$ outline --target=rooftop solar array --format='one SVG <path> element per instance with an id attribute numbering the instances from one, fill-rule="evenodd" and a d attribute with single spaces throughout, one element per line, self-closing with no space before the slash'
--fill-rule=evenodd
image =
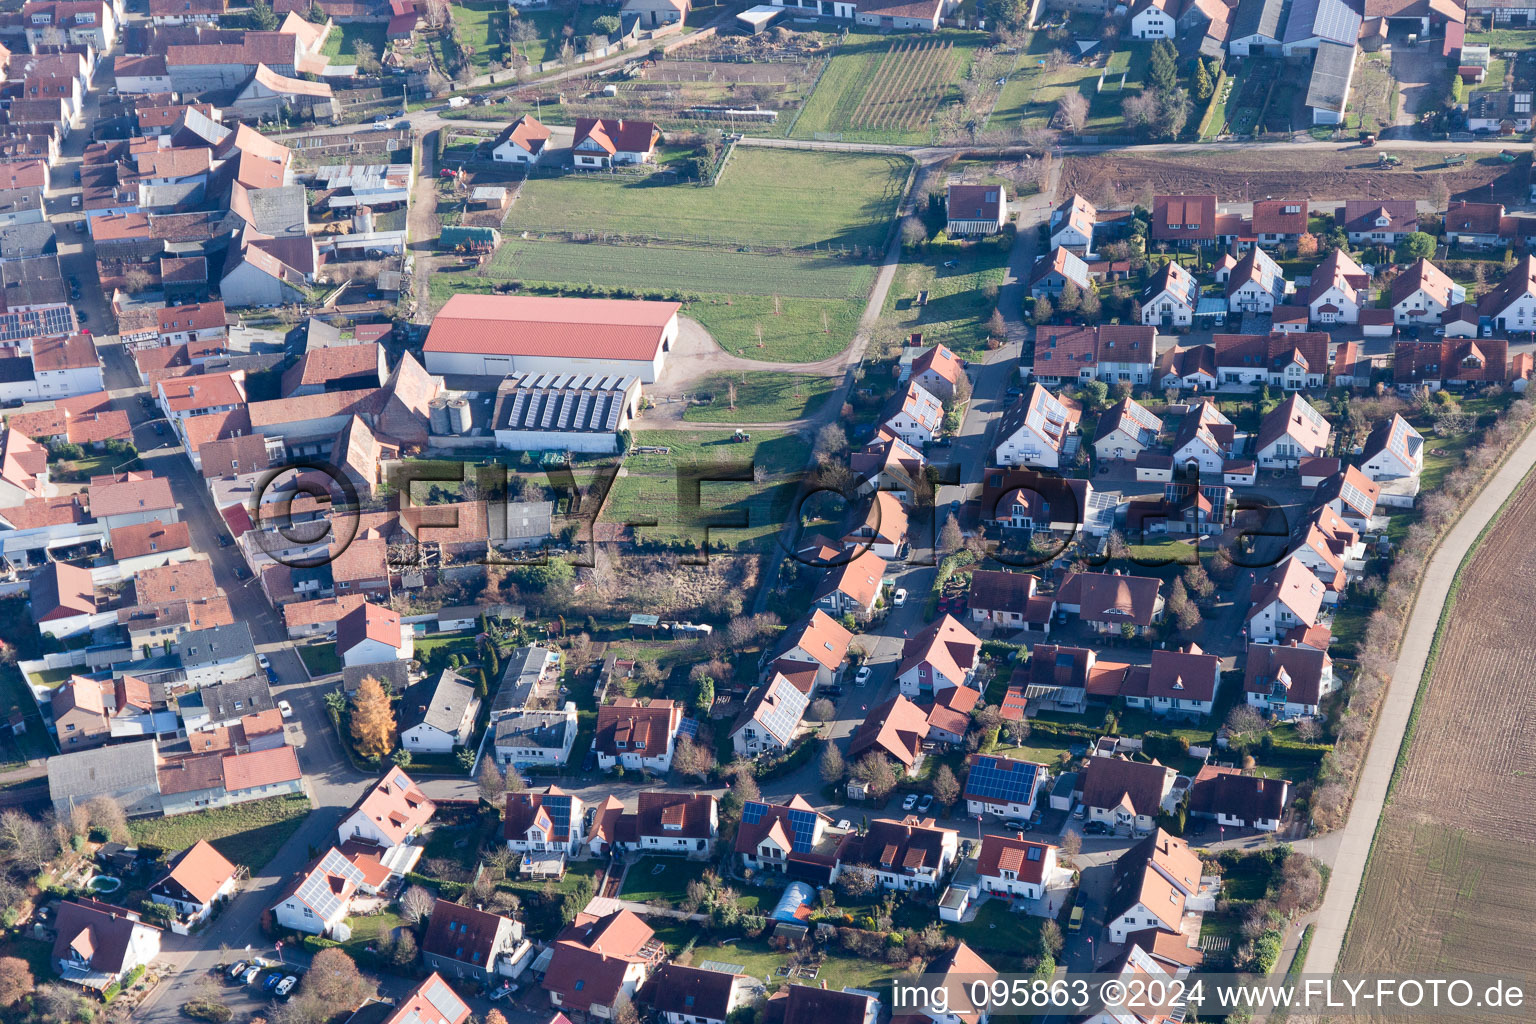
<path id="1" fill-rule="evenodd" d="M 35 310 L 0 313 L 0 343 L 9 343 L 35 338 L 70 335 L 75 332 L 75 319 L 72 307 L 65 305 L 54 305 Z"/>
<path id="2" fill-rule="evenodd" d="M 329 919 L 341 906 L 341 899 L 330 883 L 330 877 L 338 877 L 357 885 L 363 881 L 363 871 L 333 847 L 321 860 L 315 869 L 306 876 L 297 890 L 296 897 L 323 919 Z"/>
<path id="3" fill-rule="evenodd" d="M 803 716 L 809 697 L 785 679 L 781 679 L 759 709 L 757 719 L 774 737 L 787 742 L 793 735 Z M 775 685 L 770 681 L 769 686 Z"/>
<path id="4" fill-rule="evenodd" d="M 966 796 L 997 802 L 1018 803 L 1027 803 L 1032 795 L 1037 773 L 1037 766 L 1032 763 L 999 758 L 982 757 L 977 759 L 970 769 L 966 784 Z"/>
<path id="5" fill-rule="evenodd" d="M 799 809 L 788 809 L 784 817 L 791 831 L 792 852 L 806 852 L 813 848 L 818 815 L 815 811 Z M 758 801 L 746 803 L 741 816 L 743 824 L 757 824 L 772 811 L 771 805 Z"/>
<path id="6" fill-rule="evenodd" d="M 552 838 L 558 840 L 568 840 L 570 835 L 570 827 L 572 803 L 572 799 L 569 795 L 559 794 L 547 794 L 542 797 L 541 804 L 551 817 L 554 834 Z"/>

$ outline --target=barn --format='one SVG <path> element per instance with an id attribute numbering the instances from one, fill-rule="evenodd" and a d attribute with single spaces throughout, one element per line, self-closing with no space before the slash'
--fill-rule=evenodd
<path id="1" fill-rule="evenodd" d="M 430 373 L 505 377 L 510 374 L 581 373 L 637 377 L 643 383 L 653 383 L 663 371 L 664 359 L 678 342 L 678 302 L 522 296 L 455 294 L 434 319 L 423 348 L 425 365 Z"/>

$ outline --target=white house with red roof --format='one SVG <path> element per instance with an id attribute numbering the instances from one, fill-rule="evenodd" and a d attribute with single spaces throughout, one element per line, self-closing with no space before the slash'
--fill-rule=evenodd
<path id="1" fill-rule="evenodd" d="M 870 617 L 881 594 L 886 562 L 871 550 L 865 550 L 844 564 L 828 568 L 816 593 L 814 604 L 836 617 L 849 613 L 862 620 Z"/>
<path id="2" fill-rule="evenodd" d="M 1247 704 L 1282 719 L 1290 719 L 1318 715 L 1322 700 L 1336 689 L 1332 660 L 1327 651 L 1292 642 L 1281 644 L 1248 644 L 1244 669 L 1244 691 Z"/>
<path id="3" fill-rule="evenodd" d="M 336 652 L 347 667 L 394 661 L 410 660 L 414 650 L 413 629 L 409 624 L 402 625 L 399 613 L 380 605 L 365 602 L 342 616 L 337 622 Z"/>
<path id="4" fill-rule="evenodd" d="M 559 852 L 569 855 L 577 853 L 584 839 L 582 828 L 586 805 L 581 798 L 552 786 L 544 793 L 521 792 L 506 794 L 503 824 L 503 838 L 509 850 L 520 853 L 538 853 Z"/>
<path id="5" fill-rule="evenodd" d="M 344 942 L 351 934 L 345 923 L 351 911 L 351 900 L 362 891 L 365 876 L 363 870 L 333 846 L 323 854 L 291 881 L 276 904 L 271 909 L 278 927 L 308 934 L 327 936 Z"/>
<path id="6" fill-rule="evenodd" d="M 776 657 L 776 662 L 811 667 L 815 669 L 814 686 L 828 685 L 835 680 L 847 655 L 853 635 L 837 621 L 820 609 L 816 609 L 801 623 L 787 629 Z"/>
<path id="7" fill-rule="evenodd" d="M 435 972 L 396 1004 L 392 1012 L 380 1020 L 378 1024 L 464 1024 L 471 1015 L 471 1008 L 452 989 L 438 973 Z"/>
<path id="8" fill-rule="evenodd" d="M 895 398 L 882 423 L 883 427 L 911 446 L 919 448 L 937 439 L 943 428 L 944 410 L 942 400 L 917 381 L 909 381 L 906 391 Z"/>
<path id="9" fill-rule="evenodd" d="M 1424 458 L 1425 439 L 1399 413 L 1390 418 L 1378 422 L 1367 439 L 1360 457 L 1360 470 L 1367 478 L 1381 486 L 1380 504 L 1402 507 L 1410 506 L 1419 490 Z"/>
<path id="10" fill-rule="evenodd" d="M 1045 765 L 1008 757 L 976 753 L 966 758 L 967 772 L 962 795 L 969 813 L 974 816 L 991 815 L 998 818 L 1026 821 L 1035 811 L 1039 794 L 1048 779 Z"/>
<path id="11" fill-rule="evenodd" d="M 1273 644 L 1281 636 L 1297 626 L 1310 627 L 1318 624 L 1325 599 L 1326 588 L 1314 573 L 1298 560 L 1288 559 L 1279 565 L 1253 587 L 1247 619 L 1247 633 L 1252 640 Z"/>
<path id="12" fill-rule="evenodd" d="M 645 770 L 664 774 L 670 768 L 683 716 L 683 707 L 672 700 L 658 699 L 644 705 L 634 698 L 620 697 L 598 708 L 596 729 L 591 749 L 597 753 L 599 767 L 606 772 L 620 765 L 629 770 Z"/>
<path id="13" fill-rule="evenodd" d="M 555 1007 L 604 1018 L 611 1017 L 613 1007 L 622 999 L 629 999 L 664 957 L 664 948 L 655 939 L 653 930 L 632 912 L 622 909 L 602 917 L 580 912 L 573 923 L 561 932 L 552 946 L 542 983 Z"/>
<path id="14" fill-rule="evenodd" d="M 1081 417 L 1081 408 L 1073 399 L 1052 395 L 1042 384 L 1034 383 L 1002 416 L 996 435 L 995 463 L 1003 466 L 1022 465 L 1058 468 L 1069 455 L 1069 440 L 1077 434 Z"/>
<path id="15" fill-rule="evenodd" d="M 951 615 L 946 614 L 904 643 L 902 659 L 897 669 L 897 680 L 902 694 L 909 697 L 938 693 L 953 687 L 972 687 L 979 661 L 981 640 Z"/>
<path id="16" fill-rule="evenodd" d="M 1128 706 L 1150 710 L 1157 714 L 1202 717 L 1210 714 L 1214 707 L 1221 680 L 1221 658 L 1204 652 L 1197 644 L 1192 643 L 1177 650 L 1153 650 L 1149 666 L 1132 666 L 1120 691 Z"/>
<path id="17" fill-rule="evenodd" d="M 1256 460 L 1261 468 L 1280 469 L 1296 467 L 1302 458 L 1324 455 L 1331 435 L 1331 428 L 1327 420 L 1299 394 L 1293 392 L 1283 402 L 1268 413 L 1261 422 L 1255 447 Z"/>
<path id="18" fill-rule="evenodd" d="M 907 544 L 909 520 L 906 511 L 893 493 L 888 491 L 877 491 L 870 496 L 861 508 L 853 510 L 841 542 L 845 552 L 867 552 L 887 561 L 898 560 Z"/>
<path id="19" fill-rule="evenodd" d="M 150 901 L 171 907 L 179 917 L 171 928 L 179 934 L 186 934 L 191 925 L 206 919 L 217 902 L 233 895 L 239 873 L 237 868 L 206 841 L 201 839 L 175 859 L 167 873 L 149 888 Z"/>
<path id="20" fill-rule="evenodd" d="M 429 821 L 435 812 L 436 806 L 403 770 L 395 766 L 370 788 L 342 819 L 338 826 L 338 842 L 359 841 L 381 847 L 390 847 L 406 843 Z"/>
<path id="21" fill-rule="evenodd" d="M 129 471 L 124 473 L 93 476 L 88 484 L 87 495 L 91 515 L 109 531 L 153 521 L 167 523 L 179 521 L 178 507 L 168 480 L 147 471 Z"/>
<path id="22" fill-rule="evenodd" d="M 945 401 L 953 398 L 956 385 L 965 372 L 965 363 L 942 343 L 924 351 L 912 361 L 910 378 L 930 393 Z"/>
<path id="23" fill-rule="evenodd" d="M 666 356 L 677 345 L 679 304 L 674 302 L 573 298 L 519 295 L 476 295 L 460 293 L 451 297 L 434 318 L 423 348 L 425 370 L 431 373 L 503 377 L 513 373 L 563 373 L 582 372 L 638 377 L 644 383 L 653 383 L 661 374 Z"/>
<path id="24" fill-rule="evenodd" d="M 51 954 L 52 964 L 62 981 L 100 992 L 117 982 L 139 966 L 146 966 L 161 953 L 161 929 L 142 923 L 140 913 L 81 897 L 60 903 L 53 923 L 55 936 Z"/>
<path id="25" fill-rule="evenodd" d="M 538 162 L 546 150 L 551 130 L 531 115 L 524 114 L 509 125 L 492 143 L 492 157 L 494 161 L 526 165 L 531 165 Z"/>
<path id="26" fill-rule="evenodd" d="M 1048 843 L 1002 835 L 988 834 L 983 837 L 977 860 L 976 871 L 982 891 L 999 896 L 1037 900 L 1042 898 L 1046 887 L 1056 873 L 1057 848 Z"/>
<path id="27" fill-rule="evenodd" d="M 660 131 L 653 122 L 610 118 L 577 118 L 572 145 L 573 165 L 578 168 L 601 168 L 654 162 L 656 147 L 661 137 Z"/>
<path id="28" fill-rule="evenodd" d="M 1004 186 L 987 184 L 982 185 L 950 184 L 946 194 L 947 233 L 951 236 L 984 236 L 996 234 L 1006 225 L 1008 217 L 1007 194 Z"/>

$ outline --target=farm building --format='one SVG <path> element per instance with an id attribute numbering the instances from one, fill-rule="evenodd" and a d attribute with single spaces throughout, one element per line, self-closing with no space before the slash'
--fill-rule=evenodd
<path id="1" fill-rule="evenodd" d="M 573 371 L 632 377 L 652 384 L 662 372 L 664 358 L 677 341 L 679 303 L 667 302 L 547 297 L 455 294 L 435 317 L 423 348 L 425 364 L 430 373 L 504 377 L 514 373 L 569 373 Z"/>
<path id="2" fill-rule="evenodd" d="M 1305 104 L 1311 109 L 1313 124 L 1339 124 L 1343 119 L 1351 88 L 1355 62 L 1355 49 L 1353 45 L 1346 45 L 1328 40 L 1318 42 Z"/>
<path id="3" fill-rule="evenodd" d="M 937 31 L 942 13 L 946 7 L 946 0 L 858 0 L 854 21 L 860 25 L 895 31 Z"/>
<path id="4" fill-rule="evenodd" d="M 509 377 L 498 386 L 493 421 L 497 447 L 522 451 L 550 450 L 607 453 L 617 451 L 619 432 L 625 430 L 638 410 L 641 383 L 637 377 L 603 376 L 580 374 L 525 374 Z"/>

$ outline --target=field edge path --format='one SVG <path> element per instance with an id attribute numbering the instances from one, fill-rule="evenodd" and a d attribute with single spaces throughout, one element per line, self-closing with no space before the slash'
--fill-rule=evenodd
<path id="1" fill-rule="evenodd" d="M 1337 969 L 1407 726 L 1417 699 L 1429 655 L 1449 592 L 1465 559 L 1536 464 L 1536 430 L 1532 428 L 1471 503 L 1432 555 L 1406 625 L 1404 640 L 1361 775 L 1351 812 L 1343 830 L 1322 906 L 1317 913 L 1314 934 L 1303 970 L 1308 974 L 1333 974 Z"/>

